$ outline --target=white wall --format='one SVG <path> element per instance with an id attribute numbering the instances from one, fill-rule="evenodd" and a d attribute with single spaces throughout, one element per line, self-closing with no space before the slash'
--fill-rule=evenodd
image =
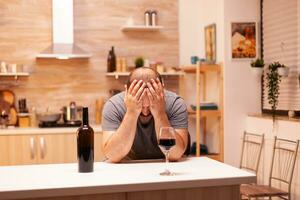
<path id="1" fill-rule="evenodd" d="M 261 89 L 259 80 L 251 72 L 250 61 L 234 61 L 230 60 L 230 49 L 231 45 L 230 41 L 231 31 L 231 22 L 247 21 L 259 21 L 259 0 L 224 0 L 224 63 L 225 67 L 224 72 L 224 97 L 225 95 L 224 104 L 224 128 L 225 133 L 224 142 L 225 162 L 237 166 L 240 158 L 240 138 L 246 127 L 246 117 L 248 113 L 259 113 L 260 109 Z"/>
<path id="2" fill-rule="evenodd" d="M 205 44 L 204 35 L 204 27 L 213 23 L 217 24 L 216 25 L 217 33 L 217 62 L 222 62 L 224 53 L 223 46 L 223 12 L 223 0 L 179 0 L 179 24 L 180 46 L 180 65 L 190 65 L 190 57 L 194 55 L 205 59 L 205 53 L 204 48 Z M 185 93 L 184 97 L 188 105 L 195 104 L 196 100 L 195 84 L 196 82 L 194 75 L 190 74 L 186 76 Z M 190 119 L 189 130 L 193 141 L 195 141 L 195 121 Z M 215 96 L 217 95 L 211 94 L 207 94 L 207 96 Z M 211 91 L 216 91 L 214 87 Z M 208 142 L 212 143 L 208 137 Z M 212 146 L 212 151 L 214 151 L 214 146 Z M 212 100 L 211 98 L 208 100 Z"/>
<path id="3" fill-rule="evenodd" d="M 260 164 L 258 175 L 258 180 L 260 184 L 268 184 L 268 179 L 270 171 L 272 153 L 274 138 L 275 135 L 279 137 L 279 138 L 283 138 L 296 141 L 300 138 L 299 136 L 300 124 L 299 122 L 287 121 L 277 120 L 275 124 L 275 128 L 273 131 L 273 124 L 271 119 L 260 118 L 254 117 L 247 117 L 246 124 L 246 130 L 249 132 L 259 134 L 265 134 L 265 138 L 264 147 L 262 153 Z M 292 199 L 300 199 L 300 154 L 298 151 L 298 156 L 292 184 Z"/>
<path id="4" fill-rule="evenodd" d="M 209 24 L 213 23 L 217 23 L 217 62 L 224 62 L 224 142 L 225 162 L 233 165 L 238 166 L 240 155 L 240 138 L 246 126 L 246 117 L 248 113 L 255 113 L 260 112 L 260 94 L 261 92 L 259 80 L 251 72 L 249 61 L 230 61 L 230 23 L 240 21 L 259 21 L 259 0 L 179 0 L 179 6 L 180 62 L 181 66 L 190 64 L 190 56 L 195 55 L 205 58 L 204 49 L 204 27 Z M 186 82 L 185 99 L 188 104 L 195 103 L 195 91 L 193 86 L 195 85 L 195 77 L 189 77 Z M 190 132 L 193 133 L 195 132 L 193 121 L 190 125 Z"/>
<path id="5" fill-rule="evenodd" d="M 189 65 L 191 56 L 195 55 L 202 58 L 205 58 L 205 54 L 204 47 L 205 43 L 204 36 L 204 27 L 212 23 L 216 23 L 217 29 L 217 61 L 223 61 L 223 36 L 223 0 L 179 0 L 179 33 L 180 37 L 179 41 L 180 47 L 180 65 Z"/>

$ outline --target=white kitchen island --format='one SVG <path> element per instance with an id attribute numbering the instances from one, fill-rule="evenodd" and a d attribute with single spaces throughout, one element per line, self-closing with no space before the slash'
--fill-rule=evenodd
<path id="1" fill-rule="evenodd" d="M 189 158 L 179 162 L 170 163 L 168 168 L 176 174 L 173 176 L 162 176 L 158 174 L 165 169 L 165 162 L 129 163 L 114 164 L 101 162 L 94 163 L 94 173 L 77 173 L 77 163 L 67 164 L 36 165 L 0 167 L 0 199 L 27 199 L 31 198 L 46 199 L 72 199 L 76 200 L 83 199 L 87 200 L 94 199 L 111 199 L 122 200 L 152 199 L 161 200 L 166 199 L 175 200 L 179 199 L 186 200 L 239 200 L 239 184 L 255 182 L 256 176 L 252 174 L 205 157 L 199 158 Z"/>

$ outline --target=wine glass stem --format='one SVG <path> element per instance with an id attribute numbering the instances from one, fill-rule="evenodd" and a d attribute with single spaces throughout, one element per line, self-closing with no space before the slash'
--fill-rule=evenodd
<path id="1" fill-rule="evenodd" d="M 166 151 L 166 155 L 165 153 L 166 159 L 166 171 L 170 171 L 168 170 L 169 166 L 169 151 Z"/>

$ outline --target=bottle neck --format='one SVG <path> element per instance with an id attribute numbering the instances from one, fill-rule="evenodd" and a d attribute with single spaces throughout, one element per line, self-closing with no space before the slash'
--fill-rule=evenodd
<path id="1" fill-rule="evenodd" d="M 114 47 L 112 47 L 111 52 L 113 55 L 114 53 Z"/>
<path id="2" fill-rule="evenodd" d="M 89 108 L 85 107 L 83 109 L 82 121 L 82 125 L 84 125 L 88 126 L 89 124 L 89 122 L 88 109 Z"/>

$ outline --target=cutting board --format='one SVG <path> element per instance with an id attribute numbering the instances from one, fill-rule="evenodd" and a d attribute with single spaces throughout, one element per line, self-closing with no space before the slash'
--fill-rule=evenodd
<path id="1" fill-rule="evenodd" d="M 0 93 L 0 112 L 4 111 L 9 114 L 9 120 L 8 125 L 16 125 L 17 123 L 17 111 L 15 107 L 15 96 L 13 92 L 8 90 L 1 90 Z"/>

